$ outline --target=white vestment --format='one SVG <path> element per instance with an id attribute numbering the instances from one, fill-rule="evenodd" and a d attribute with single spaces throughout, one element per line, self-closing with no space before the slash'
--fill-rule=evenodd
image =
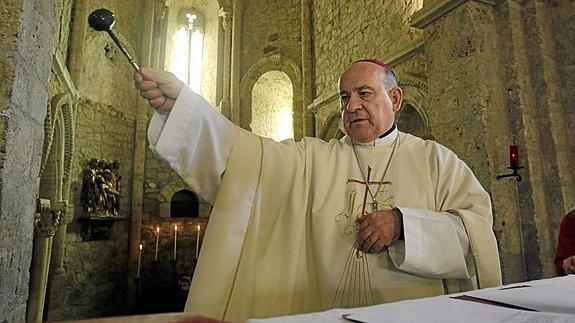
<path id="1" fill-rule="evenodd" d="M 327 143 L 316 138 L 305 138 L 299 142 L 278 142 L 257 136 L 234 125 L 215 111 L 198 95 L 185 88 L 169 115 L 154 113 L 148 132 L 151 148 L 170 164 L 195 192 L 214 205 L 191 286 L 186 311 L 231 321 L 324 310 L 335 307 L 351 307 L 438 295 L 474 286 L 485 287 L 499 285 L 501 281 L 497 244 L 493 233 L 490 198 L 469 169 L 454 153 L 440 145 L 396 130 L 371 144 L 356 146 L 356 159 L 349 137 Z M 369 174 L 370 189 L 381 207 L 398 207 L 403 214 L 404 241 L 396 241 L 383 252 L 368 255 L 355 251 L 357 227 L 354 221 L 362 212 L 370 212 L 371 196 L 365 186 L 368 166 L 372 169 Z M 399 139 L 385 178 L 383 173 L 392 153 L 395 142 Z"/>

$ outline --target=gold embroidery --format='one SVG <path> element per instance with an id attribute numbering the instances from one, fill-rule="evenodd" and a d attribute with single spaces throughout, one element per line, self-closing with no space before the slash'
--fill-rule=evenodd
<path id="1" fill-rule="evenodd" d="M 356 235 L 358 230 L 358 226 L 354 221 L 360 216 L 367 213 L 366 207 L 371 206 L 374 202 L 368 202 L 369 185 L 377 185 L 376 200 L 379 209 L 383 209 L 392 208 L 393 196 L 389 188 L 392 182 L 370 182 L 371 170 L 369 167 L 367 175 L 366 181 L 353 179 L 349 179 L 347 184 L 349 188 L 346 193 L 346 201 L 345 210 L 336 216 L 336 222 L 343 224 L 343 233 L 346 238 L 351 240 L 349 251 L 332 300 L 332 307 L 346 308 L 371 305 L 375 304 L 375 298 L 371 282 L 370 271 L 368 260 L 368 255 L 359 250 L 356 239 Z M 363 196 L 358 196 L 357 189 L 353 188 L 354 185 L 361 185 L 365 188 Z M 356 203 L 356 198 L 361 198 L 363 203 Z"/>

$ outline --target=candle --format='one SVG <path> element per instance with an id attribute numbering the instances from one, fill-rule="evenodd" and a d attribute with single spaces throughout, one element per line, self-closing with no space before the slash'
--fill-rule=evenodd
<path id="1" fill-rule="evenodd" d="M 198 259 L 199 253 L 199 243 L 200 229 L 200 225 L 197 225 L 197 233 L 196 248 L 196 252 L 195 257 L 196 255 L 196 260 Z"/>
<path id="2" fill-rule="evenodd" d="M 155 261 L 158 261 L 158 255 L 159 239 L 159 231 L 160 229 L 158 225 L 156 228 L 156 236 L 155 253 Z"/>
<path id="3" fill-rule="evenodd" d="M 509 146 L 510 156 L 510 168 L 515 168 L 519 167 L 519 161 L 518 150 L 518 146 L 516 145 L 511 145 Z"/>
<path id="4" fill-rule="evenodd" d="M 173 260 L 176 261 L 176 257 L 177 243 L 177 230 L 178 226 L 176 224 L 174 227 L 174 247 L 173 256 Z"/>
<path id="5" fill-rule="evenodd" d="M 143 247 L 142 243 L 140 243 L 139 246 L 138 264 L 137 267 L 137 277 L 135 278 L 139 279 L 140 278 L 141 260 L 142 251 Z"/>

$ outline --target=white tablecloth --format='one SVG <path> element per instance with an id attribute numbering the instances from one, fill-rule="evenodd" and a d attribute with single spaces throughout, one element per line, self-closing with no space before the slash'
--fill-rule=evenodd
<path id="1" fill-rule="evenodd" d="M 507 285 L 502 287 L 486 289 L 422 299 L 398 302 L 353 309 L 336 309 L 323 312 L 279 317 L 264 319 L 252 319 L 249 323 L 324 322 L 335 322 L 344 323 L 352 321 L 359 322 L 384 322 L 388 323 L 399 322 L 462 322 L 469 323 L 500 322 L 551 322 L 555 323 L 568 322 L 575 322 L 575 275 Z M 452 298 L 464 295 L 535 310 L 530 311 Z"/>

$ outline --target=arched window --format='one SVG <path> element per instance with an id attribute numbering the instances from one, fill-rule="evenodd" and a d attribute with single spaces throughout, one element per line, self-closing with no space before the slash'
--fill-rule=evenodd
<path id="1" fill-rule="evenodd" d="M 186 217 L 190 217 L 197 218 L 199 215 L 199 202 L 196 194 L 188 190 L 180 190 L 173 195 L 170 204 L 170 217 L 173 218 Z"/>
<path id="2" fill-rule="evenodd" d="M 256 82 L 252 91 L 252 122 L 250 126 L 253 133 L 261 136 L 273 138 L 274 140 L 279 141 L 294 137 L 293 124 L 293 88 L 292 83 L 288 75 L 281 71 L 270 71 L 263 74 Z"/>
<path id="3" fill-rule="evenodd" d="M 203 73 L 204 34 L 204 20 L 202 14 L 193 9 L 183 11 L 178 20 L 179 24 L 174 37 L 174 49 L 171 70 L 178 78 L 184 81 L 197 93 L 201 94 L 201 89 Z"/>

